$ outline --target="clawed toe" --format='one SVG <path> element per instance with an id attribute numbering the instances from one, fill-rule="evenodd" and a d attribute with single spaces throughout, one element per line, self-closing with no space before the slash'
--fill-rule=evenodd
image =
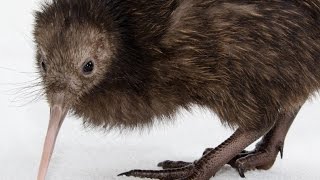
<path id="1" fill-rule="evenodd" d="M 118 176 L 129 176 L 143 178 L 148 178 L 166 180 L 170 180 L 177 179 L 190 176 L 195 170 L 194 165 L 191 164 L 182 168 L 169 169 L 163 170 L 134 170 L 119 174 Z"/>
<path id="2" fill-rule="evenodd" d="M 246 154 L 241 155 L 243 156 L 238 156 L 238 159 L 233 160 L 234 162 L 230 164 L 233 167 L 237 170 L 240 176 L 244 178 L 245 177 L 244 173 L 247 171 L 255 169 L 261 169 L 266 170 L 270 168 L 271 168 L 275 161 L 278 151 L 262 150 L 258 151 L 254 151 Z M 280 155 L 282 152 L 282 150 L 280 149 L 283 149 L 283 148 L 279 149 Z"/>
<path id="3" fill-rule="evenodd" d="M 164 169 L 166 169 L 180 168 L 194 164 L 191 162 L 177 161 L 173 161 L 168 160 L 161 162 L 156 166 L 163 168 Z M 214 149 L 212 148 L 207 148 L 203 153 L 203 155 L 207 154 L 209 152 Z"/>
<path id="4" fill-rule="evenodd" d="M 193 164 L 190 162 L 179 161 L 175 161 L 165 160 L 167 161 L 160 162 L 157 166 L 162 168 L 165 169 L 166 169 L 180 168 L 185 167 Z"/>
<path id="5" fill-rule="evenodd" d="M 245 167 L 244 169 L 243 164 L 238 164 L 236 167 L 237 170 L 240 176 L 240 177 L 245 178 L 244 172 L 245 174 Z"/>

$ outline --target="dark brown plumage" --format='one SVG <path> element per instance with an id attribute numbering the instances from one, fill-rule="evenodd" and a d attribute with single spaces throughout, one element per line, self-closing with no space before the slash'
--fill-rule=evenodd
<path id="1" fill-rule="evenodd" d="M 219 164 L 209 171 L 202 167 L 216 157 L 216 149 L 209 154 L 205 162 L 200 160 L 200 175 L 188 174 L 178 176 L 199 179 L 205 179 L 212 176 L 216 171 L 252 142 L 272 129 L 269 133 L 278 132 L 284 136 L 278 140 L 283 143 L 287 131 L 297 112 L 306 99 L 320 88 L 320 0 L 314 0 L 189 0 L 90 0 L 56 0 L 43 6 L 42 10 L 36 13 L 36 18 L 34 34 L 37 47 L 37 61 L 50 106 L 55 107 L 57 96 L 63 99 L 63 108 L 69 109 L 76 115 L 84 119 L 85 123 L 108 128 L 134 128 L 152 124 L 155 118 L 166 120 L 180 108 L 188 109 L 195 104 L 209 108 L 218 115 L 223 123 L 238 129 L 232 138 L 239 146 Z M 89 60 L 94 62 L 93 72 L 89 75 L 83 74 L 83 67 Z M 242 171 L 250 169 L 245 167 L 241 169 L 238 164 L 231 164 Z M 135 172 L 127 175 L 149 177 Z M 242 135 L 251 141 L 240 141 Z M 233 144 L 228 141 L 224 145 Z M 282 119 L 286 125 L 282 125 Z"/>

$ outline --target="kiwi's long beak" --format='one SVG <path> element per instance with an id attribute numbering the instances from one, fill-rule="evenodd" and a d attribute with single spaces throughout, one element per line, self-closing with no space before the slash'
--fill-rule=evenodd
<path id="1" fill-rule="evenodd" d="M 54 148 L 56 139 L 64 119 L 68 111 L 68 110 L 64 105 L 64 97 L 60 95 L 56 95 L 56 96 L 50 110 L 50 119 L 46 137 L 44 145 L 43 150 L 41 161 L 39 169 L 38 176 L 37 180 L 45 180 L 45 179 L 50 161 Z"/>

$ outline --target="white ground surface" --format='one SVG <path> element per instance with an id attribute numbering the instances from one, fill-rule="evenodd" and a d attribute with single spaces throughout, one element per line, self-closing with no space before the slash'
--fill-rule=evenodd
<path id="1" fill-rule="evenodd" d="M 233 132 L 221 126 L 217 118 L 208 112 L 195 108 L 193 113 L 181 112 L 175 123 L 155 127 L 149 131 L 138 133 L 127 132 L 123 134 L 116 132 L 106 133 L 83 128 L 80 121 L 68 116 L 61 131 L 49 170 L 48 180 L 116 180 L 135 179 L 115 176 L 121 172 L 137 168 L 148 169 L 155 169 L 158 162 L 166 159 L 181 160 L 193 160 L 199 157 L 206 147 L 214 147 L 228 137 Z M 28 93 L 21 96 L 16 95 L 18 89 L 27 85 L 35 78 L 34 73 L 33 57 L 34 51 L 31 33 L 33 19 L 32 11 L 36 6 L 36 2 L 16 0 L 7 1 L 1 0 L 0 7 L 0 108 L 1 115 L 0 122 L 0 180 L 28 180 L 36 179 L 37 170 L 47 126 L 49 110 L 47 104 L 42 100 L 24 105 L 31 98 L 27 98 L 30 92 L 38 88 L 22 91 Z M 288 135 L 285 147 L 284 160 L 278 160 L 270 171 L 254 171 L 246 173 L 247 179 L 320 179 L 319 167 L 320 153 L 320 143 L 318 139 L 320 135 L 320 98 L 314 98 L 312 102 L 306 103 L 299 114 Z M 227 166 L 217 173 L 215 179 L 241 179 L 235 170 Z"/>

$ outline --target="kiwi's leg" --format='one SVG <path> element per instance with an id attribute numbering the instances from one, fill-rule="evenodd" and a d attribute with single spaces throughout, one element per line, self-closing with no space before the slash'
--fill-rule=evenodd
<path id="1" fill-rule="evenodd" d="M 295 110 L 290 112 L 286 111 L 281 111 L 277 121 L 275 125 L 263 138 L 256 146 L 256 147 L 253 151 L 245 153 L 235 158 L 228 163 L 233 167 L 237 169 L 240 175 L 240 176 L 244 177 L 244 172 L 249 170 L 256 169 L 263 169 L 265 170 L 271 168 L 274 163 L 279 152 L 280 152 L 281 158 L 283 157 L 283 153 L 284 141 L 287 133 L 291 125 L 299 111 L 302 106 L 298 106 Z"/>
<path id="2" fill-rule="evenodd" d="M 124 173 L 120 174 L 120 176 L 131 176 L 143 178 L 164 179 L 168 179 L 172 180 L 174 179 L 203 180 L 207 180 L 214 176 L 217 171 L 245 148 L 263 135 L 270 130 L 273 125 L 272 126 L 258 130 L 253 130 L 251 131 L 238 129 L 233 135 L 220 145 L 214 149 L 209 149 L 207 153 L 198 160 L 191 164 L 186 164 L 186 166 L 179 168 L 169 169 L 156 171 L 150 170 L 134 170 Z"/>
<path id="3" fill-rule="evenodd" d="M 293 112 L 283 111 L 281 112 L 275 125 L 263 138 L 258 144 L 257 142 L 256 148 L 252 151 L 248 151 L 244 150 L 227 163 L 238 170 L 239 174 L 244 178 L 244 172 L 249 170 L 256 169 L 267 169 L 271 168 L 274 163 L 279 152 L 282 159 L 283 153 L 284 141 L 287 133 L 292 123 L 295 118 L 301 107 L 302 106 L 298 106 Z M 162 162 L 157 165 L 164 169 L 179 168 L 193 164 L 192 162 L 176 161 L 172 161 L 168 160 Z M 204 155 L 214 149 L 209 148 L 204 151 L 203 155 Z"/>

